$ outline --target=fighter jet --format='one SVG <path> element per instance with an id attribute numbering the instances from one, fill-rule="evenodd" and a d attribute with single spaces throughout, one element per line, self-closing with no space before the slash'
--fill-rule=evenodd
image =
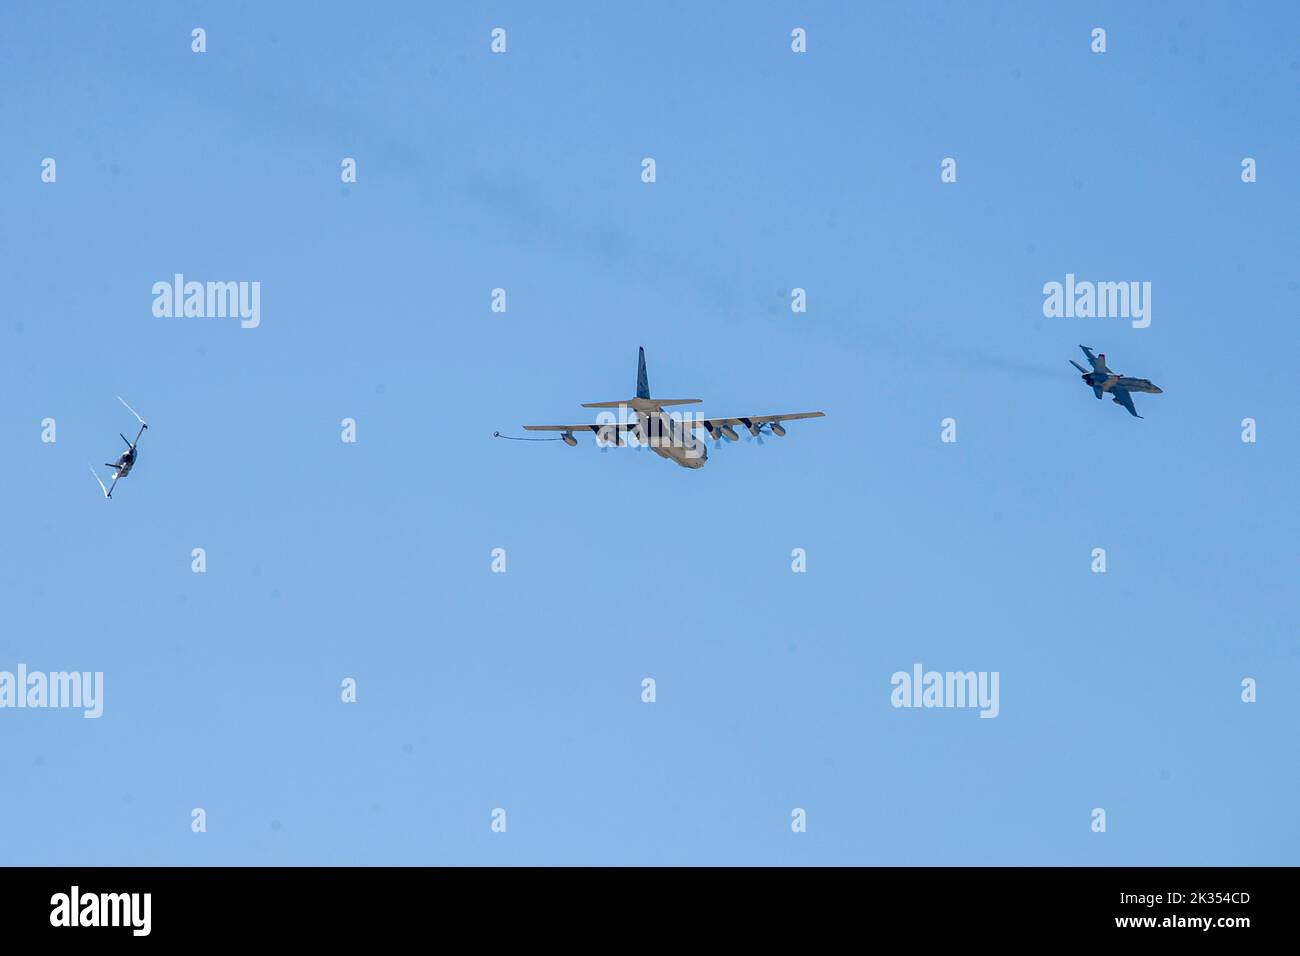
<path id="1" fill-rule="evenodd" d="M 590 424 L 566 425 L 525 425 L 526 431 L 560 431 L 560 437 L 569 447 L 578 444 L 574 432 L 594 432 L 600 446 L 623 445 L 629 435 L 638 443 L 648 445 L 657 455 L 690 469 L 702 468 L 708 457 L 706 444 L 695 432 L 702 431 L 714 439 L 739 440 L 734 426 L 744 426 L 758 441 L 765 432 L 780 437 L 787 433 L 781 422 L 824 416 L 822 411 L 788 414 L 731 418 L 705 418 L 697 413 L 685 415 L 664 413 L 663 408 L 699 403 L 701 399 L 651 399 L 648 381 L 644 348 L 639 353 L 636 396 L 630 399 L 582 404 L 584 408 L 618 409 L 617 419 L 610 412 L 601 415 L 608 420 Z"/>
<path id="2" fill-rule="evenodd" d="M 1091 387 L 1096 398 L 1100 400 L 1104 394 L 1109 393 L 1115 403 L 1124 407 L 1135 417 L 1142 418 L 1136 411 L 1131 395 L 1135 391 L 1161 395 L 1163 390 L 1146 379 L 1127 377 L 1111 371 L 1106 364 L 1106 357 L 1104 353 L 1094 355 L 1090 347 L 1079 345 L 1092 367 L 1092 372 L 1088 371 L 1071 359 L 1070 364 L 1083 373 L 1082 380 Z"/>
<path id="3" fill-rule="evenodd" d="M 138 456 L 138 442 L 143 432 L 149 427 L 140 415 L 119 396 L 119 400 L 137 419 L 140 424 L 140 428 L 134 441 L 129 440 L 123 435 L 119 434 L 127 446 L 127 450 L 119 455 L 115 463 L 104 465 L 113 470 L 110 486 L 106 487 L 91 465 L 90 469 L 100 486 L 106 498 L 110 499 L 118 479 L 128 476 L 134 465 Z"/>

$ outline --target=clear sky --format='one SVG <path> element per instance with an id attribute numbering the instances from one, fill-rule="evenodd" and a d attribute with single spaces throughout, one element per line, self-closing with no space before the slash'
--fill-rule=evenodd
<path id="1" fill-rule="evenodd" d="M 1294 5 L 1209 3 L 323 4 L 31 3 L 7 11 L 0 49 L 3 442 L 0 669 L 103 671 L 105 713 L 0 709 L 0 861 L 24 864 L 1292 864 L 1297 863 L 1297 380 L 1300 16 Z M 723 446 L 693 472 L 639 451 L 493 441 L 525 424 L 591 420 L 578 403 L 630 397 L 642 344 L 654 395 L 702 398 L 715 416 L 825 410 L 780 438 Z M 261 323 L 153 316 L 151 285 L 180 273 L 193 280 L 261 282 Z M 1000 713 L 891 707 L 891 674 L 924 668 L 1000 673 Z M 1152 322 L 1043 317 L 1043 285 L 1065 278 L 1152 283 Z M 1166 391 L 1136 398 L 1143 421 L 1093 397 L 1067 363 L 1082 342 Z M 106 503 L 85 467 L 111 460 L 133 422 L 118 394 L 150 419 L 136 470 Z M 506 54 L 489 52 L 493 27 L 507 30 Z M 192 28 L 207 29 L 207 53 L 191 53 Z M 356 159 L 358 182 L 340 182 L 342 158 Z M 790 51 L 793 28 L 807 29 L 807 54 Z M 943 158 L 957 160 L 957 183 L 940 183 Z M 491 573 L 492 549 L 507 549 L 507 573 Z M 1107 573 L 1091 573 L 1093 548 L 1107 549 Z M 793 288 L 807 289 L 807 313 L 790 311 Z M 1107 52 L 1089 51 L 1095 26 L 1107 29 Z M 1257 160 L 1258 182 L 1242 183 L 1242 158 Z M 488 308 L 495 287 L 507 289 L 507 313 Z"/>

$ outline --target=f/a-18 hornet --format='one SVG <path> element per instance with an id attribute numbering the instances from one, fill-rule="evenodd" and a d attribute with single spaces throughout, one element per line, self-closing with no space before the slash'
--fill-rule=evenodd
<path id="1" fill-rule="evenodd" d="M 1111 371 L 1107 366 L 1105 353 L 1094 355 L 1090 347 L 1080 345 L 1081 349 L 1092 366 L 1092 372 L 1087 371 L 1076 362 L 1070 359 L 1070 364 L 1083 373 L 1082 380 L 1091 387 L 1096 398 L 1101 400 L 1104 394 L 1110 394 L 1113 402 L 1124 407 L 1135 417 L 1142 418 L 1136 411 L 1131 395 L 1132 392 L 1142 392 L 1154 394 L 1162 394 L 1162 390 L 1147 379 L 1127 377 Z"/>
<path id="2" fill-rule="evenodd" d="M 706 418 L 698 413 L 670 415 L 662 410 L 666 407 L 700 403 L 700 399 L 651 399 L 646 368 L 645 354 L 643 346 L 639 352 L 636 396 L 630 399 L 582 404 L 584 408 L 618 409 L 617 419 L 610 413 L 601 413 L 606 420 L 591 424 L 563 425 L 526 425 L 525 430 L 561 432 L 560 438 L 569 446 L 576 446 L 575 432 L 594 432 L 601 447 L 624 444 L 629 436 L 638 443 L 647 445 L 659 456 L 691 469 L 698 469 L 707 462 L 707 444 L 695 433 L 702 430 L 711 438 L 735 441 L 739 438 L 734 426 L 744 426 L 759 442 L 764 432 L 783 437 L 786 432 L 782 422 L 820 417 L 825 414 L 820 411 L 787 414 L 730 418 Z"/>

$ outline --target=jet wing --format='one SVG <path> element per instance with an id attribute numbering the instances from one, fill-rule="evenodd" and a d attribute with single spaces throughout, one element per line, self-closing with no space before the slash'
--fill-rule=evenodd
<path id="1" fill-rule="evenodd" d="M 818 411 L 775 415 L 728 418 L 685 419 L 685 423 L 696 429 L 702 428 L 711 434 L 724 425 L 734 426 L 739 425 L 749 429 L 754 434 L 762 424 L 778 423 L 786 421 L 807 419 L 823 417 L 825 413 Z"/>
<path id="2" fill-rule="evenodd" d="M 1117 384 L 1110 389 L 1110 393 L 1116 402 L 1120 404 L 1128 410 L 1132 416 L 1142 418 L 1136 411 L 1131 395 L 1127 389 Z"/>

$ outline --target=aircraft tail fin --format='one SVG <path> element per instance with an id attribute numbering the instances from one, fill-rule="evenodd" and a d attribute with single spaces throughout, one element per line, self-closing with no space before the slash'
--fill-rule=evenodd
<path id="1" fill-rule="evenodd" d="M 642 399 L 649 399 L 650 397 L 644 347 L 639 347 L 639 353 L 637 383 L 636 397 Z"/>
<path id="2" fill-rule="evenodd" d="M 682 399 L 651 399 L 647 373 L 644 347 L 640 347 L 639 351 L 636 395 L 634 399 L 604 402 L 583 403 L 581 407 L 590 408 L 613 408 L 629 405 L 637 402 L 641 408 L 652 407 L 660 407 L 701 403 L 701 399 L 694 398 Z"/>

